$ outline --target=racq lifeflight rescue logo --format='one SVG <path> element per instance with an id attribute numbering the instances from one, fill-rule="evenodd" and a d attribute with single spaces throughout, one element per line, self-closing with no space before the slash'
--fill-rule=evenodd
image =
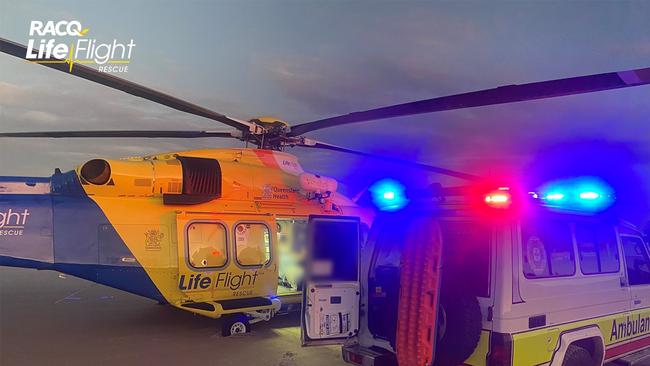
<path id="1" fill-rule="evenodd" d="M 89 37 L 90 29 L 82 26 L 81 22 L 76 20 L 46 21 L 34 20 L 30 22 L 28 43 L 25 59 L 37 63 L 65 63 L 69 65 L 69 71 L 72 72 L 74 64 L 96 64 L 99 72 L 120 73 L 126 73 L 136 45 L 133 39 L 126 41 L 119 41 L 115 39 L 110 42 L 101 42 L 97 39 Z M 55 58 L 60 60 L 51 60 Z"/>
<path id="2" fill-rule="evenodd" d="M 15 210 L 11 208 L 5 211 L 0 210 L 0 236 L 23 236 L 24 230 L 27 224 L 30 213 L 28 209 L 20 210 Z"/>

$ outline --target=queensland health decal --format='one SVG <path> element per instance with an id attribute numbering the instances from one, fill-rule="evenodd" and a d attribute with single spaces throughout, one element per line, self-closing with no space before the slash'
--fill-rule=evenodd
<path id="1" fill-rule="evenodd" d="M 121 40 L 116 39 L 108 40 L 102 40 L 91 37 L 91 28 L 85 27 L 77 20 L 44 20 L 31 20 L 29 28 L 29 37 L 25 58 L 30 61 L 37 63 L 67 63 L 71 73 L 75 64 L 89 64 L 96 65 L 99 72 L 122 73 L 128 72 L 128 65 L 131 61 L 136 44 L 133 39 Z"/>

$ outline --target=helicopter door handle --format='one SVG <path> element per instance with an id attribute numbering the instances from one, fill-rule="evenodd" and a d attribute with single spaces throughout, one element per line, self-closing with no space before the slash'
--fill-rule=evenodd
<path id="1" fill-rule="evenodd" d="M 642 300 L 638 299 L 635 299 L 634 301 L 634 305 L 638 305 L 642 303 Z"/>

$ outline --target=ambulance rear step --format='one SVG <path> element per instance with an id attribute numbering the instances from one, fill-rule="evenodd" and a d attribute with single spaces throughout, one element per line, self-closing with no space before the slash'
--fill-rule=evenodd
<path id="1" fill-rule="evenodd" d="M 650 347 L 645 349 L 634 353 L 612 362 L 607 365 L 613 366 L 646 366 L 650 365 Z"/>
<path id="2" fill-rule="evenodd" d="M 356 344 L 343 346 L 342 351 L 342 357 L 345 362 L 361 366 L 398 366 L 395 354 L 389 351 L 377 347 L 367 348 Z"/>

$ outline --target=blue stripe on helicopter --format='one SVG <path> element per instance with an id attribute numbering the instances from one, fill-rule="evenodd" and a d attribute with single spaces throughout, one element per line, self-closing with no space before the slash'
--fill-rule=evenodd
<path id="1" fill-rule="evenodd" d="M 160 301 L 165 301 L 162 295 L 141 266 L 137 263 L 124 263 L 121 258 L 134 258 L 132 253 L 117 233 L 97 204 L 88 197 L 83 190 L 75 172 L 57 173 L 51 177 L 51 194 L 0 194 L 0 265 L 8 266 L 54 270 Z M 0 177 L 1 182 L 43 182 L 42 178 L 20 177 Z"/>

